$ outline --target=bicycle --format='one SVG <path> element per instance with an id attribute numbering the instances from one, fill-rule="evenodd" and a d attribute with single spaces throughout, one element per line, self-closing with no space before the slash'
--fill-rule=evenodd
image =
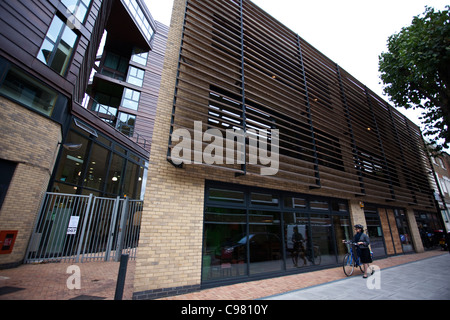
<path id="1" fill-rule="evenodd" d="M 294 264 L 294 266 L 298 266 L 299 261 L 303 261 L 304 262 L 303 266 L 307 266 L 306 259 L 309 261 L 314 265 L 320 265 L 321 261 L 321 257 L 320 250 L 318 246 L 313 246 L 313 248 L 311 249 L 303 249 L 297 250 L 293 249 L 291 253 L 292 260 Z"/>
<path id="2" fill-rule="evenodd" d="M 346 275 L 346 276 L 350 276 L 353 274 L 355 267 L 359 267 L 362 273 L 363 272 L 364 272 L 363 268 L 363 264 L 360 261 L 359 257 L 356 257 L 353 251 L 352 247 L 354 246 L 358 246 L 358 244 L 351 241 L 344 241 L 345 244 L 349 245 L 349 252 L 344 256 L 343 263 L 343 270 Z M 371 270 L 369 269 L 371 275 L 373 275 L 374 271 L 373 267 Z M 373 253 L 371 250 L 371 256 L 373 260 Z"/>

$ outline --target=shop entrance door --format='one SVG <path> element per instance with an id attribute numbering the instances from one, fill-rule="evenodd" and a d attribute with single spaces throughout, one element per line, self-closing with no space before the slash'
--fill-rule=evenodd
<path id="1" fill-rule="evenodd" d="M 393 209 L 382 208 L 378 208 L 380 220 L 383 232 L 386 248 L 387 254 L 390 255 L 400 254 L 404 252 L 403 251 L 397 227 L 394 213 Z"/>

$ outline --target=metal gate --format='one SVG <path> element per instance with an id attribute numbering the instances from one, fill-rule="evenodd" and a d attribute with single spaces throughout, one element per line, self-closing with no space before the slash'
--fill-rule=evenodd
<path id="1" fill-rule="evenodd" d="M 121 253 L 127 253 L 132 260 L 136 257 L 142 214 L 143 201 L 117 198 L 106 198 L 80 195 L 53 193 L 46 193 L 39 214 L 26 254 L 25 263 L 52 261 L 80 262 L 89 261 L 119 261 Z"/>

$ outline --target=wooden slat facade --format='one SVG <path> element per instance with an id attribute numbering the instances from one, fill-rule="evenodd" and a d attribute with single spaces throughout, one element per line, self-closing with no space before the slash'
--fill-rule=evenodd
<path id="1" fill-rule="evenodd" d="M 303 39 L 248 0 L 234 1 L 213 0 L 209 1 L 188 0 L 185 18 L 172 120 L 172 132 L 177 129 L 186 129 L 194 135 L 194 121 L 202 121 L 204 131 L 211 128 L 219 129 L 225 138 L 225 129 L 238 128 L 243 130 L 256 129 L 278 129 L 280 134 L 280 162 L 278 174 L 264 178 L 308 187 L 312 189 L 331 190 L 377 203 L 415 205 L 421 208 L 434 208 L 434 202 L 427 175 L 429 168 L 420 129 L 399 112 Z M 217 168 L 234 172 L 238 175 L 258 175 L 262 166 L 249 164 L 248 154 L 246 165 L 234 164 L 211 164 Z M 169 141 L 169 160 L 175 143 Z"/>

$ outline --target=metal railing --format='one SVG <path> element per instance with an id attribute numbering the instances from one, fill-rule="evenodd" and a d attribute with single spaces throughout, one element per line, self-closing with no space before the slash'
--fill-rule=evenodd
<path id="1" fill-rule="evenodd" d="M 130 259 L 135 259 L 137 251 L 142 213 L 143 201 L 117 198 L 108 198 L 80 195 L 53 193 L 49 192 L 45 195 L 25 257 L 25 263 L 52 261 L 78 262 L 91 261 L 119 261 L 122 253 L 129 255 Z"/>

